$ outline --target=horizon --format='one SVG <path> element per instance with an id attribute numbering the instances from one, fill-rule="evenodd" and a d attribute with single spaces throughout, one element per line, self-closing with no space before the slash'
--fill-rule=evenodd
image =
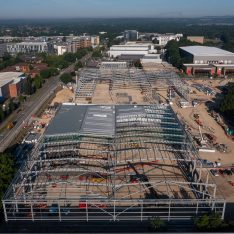
<path id="1" fill-rule="evenodd" d="M 191 0 L 168 0 L 166 5 L 163 0 L 145 0 L 144 2 L 140 0 L 84 0 L 49 0 L 45 1 L 35 0 L 9 0 L 1 4 L 0 15 L 0 20 L 19 19 L 60 19 L 89 18 L 98 18 L 102 19 L 115 18 L 184 18 L 215 17 L 234 16 L 234 2 L 230 2 L 230 0 L 225 0 L 221 1 L 217 0 L 212 0 L 212 3 L 202 0 L 198 0 L 195 2 Z"/>
<path id="2" fill-rule="evenodd" d="M 168 17 L 170 16 L 165 17 L 161 16 L 150 17 L 144 16 L 140 17 L 135 16 L 129 17 L 125 16 L 119 17 L 115 16 L 117 17 L 51 17 L 25 18 L 0 18 L 0 21 L 11 21 L 18 20 L 30 20 L 34 21 L 39 20 L 75 20 L 79 19 L 86 20 L 94 20 L 99 19 L 97 20 L 108 19 L 201 19 L 208 18 L 206 19 L 215 18 L 222 18 L 220 19 L 227 18 L 234 18 L 234 14 L 232 15 L 213 15 L 195 16 L 186 16 L 180 17 L 174 16 Z"/>

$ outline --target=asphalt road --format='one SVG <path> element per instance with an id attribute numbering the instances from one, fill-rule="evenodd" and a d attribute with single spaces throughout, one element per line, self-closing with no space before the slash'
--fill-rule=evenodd
<path id="1" fill-rule="evenodd" d="M 52 77 L 46 81 L 46 82 L 43 86 L 33 97 L 30 101 L 25 103 L 23 109 L 24 107 L 24 111 L 19 113 L 16 118 L 15 121 L 16 121 L 16 125 L 10 130 L 5 133 L 1 138 L 0 145 L 0 152 L 4 152 L 9 146 L 17 136 L 23 128 L 25 124 L 26 123 L 30 120 L 31 116 L 35 114 L 54 92 L 59 85 L 60 83 L 59 78 L 61 74 L 73 71 L 74 69 L 74 64 L 72 64 L 72 65 L 62 71 L 59 76 Z M 91 54 L 88 54 L 85 56 L 80 60 L 82 63 L 88 60 L 91 56 Z"/>

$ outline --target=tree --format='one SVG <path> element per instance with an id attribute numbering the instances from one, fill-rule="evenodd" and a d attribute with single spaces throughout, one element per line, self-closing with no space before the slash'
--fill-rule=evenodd
<path id="1" fill-rule="evenodd" d="M 166 227 L 165 221 L 162 220 L 158 217 L 154 218 L 153 217 L 150 221 L 150 229 L 152 229 L 152 231 L 161 231 L 165 229 Z"/>
<path id="2" fill-rule="evenodd" d="M 18 98 L 19 102 L 22 103 L 25 101 L 25 96 L 20 95 Z"/>
<path id="3" fill-rule="evenodd" d="M 134 65 L 136 68 L 143 68 L 141 63 L 139 59 L 138 61 L 135 62 Z"/>
<path id="4" fill-rule="evenodd" d="M 34 67 L 30 64 L 29 67 L 30 71 L 33 70 Z"/>
<path id="5" fill-rule="evenodd" d="M 49 69 L 45 69 L 47 70 L 43 70 L 40 72 L 40 76 L 44 79 L 48 79 L 51 75 L 51 73 Z"/>
<path id="6" fill-rule="evenodd" d="M 75 64 L 75 69 L 76 71 L 83 67 L 83 65 L 80 60 L 79 62 Z"/>
<path id="7" fill-rule="evenodd" d="M 201 217 L 197 219 L 195 219 L 194 223 L 197 229 L 200 230 L 208 230 L 209 228 L 209 216 L 206 214 Z"/>
<path id="8" fill-rule="evenodd" d="M 0 156 L 0 197 L 2 198 L 4 193 L 9 185 L 15 172 L 14 162 L 13 159 L 12 155 L 4 153 L 1 153 Z"/>
<path id="9" fill-rule="evenodd" d="M 93 51 L 92 56 L 94 58 L 101 58 L 102 57 L 102 53 L 104 49 L 103 47 L 99 47 L 97 48 Z"/>
<path id="10" fill-rule="evenodd" d="M 224 98 L 221 102 L 220 107 L 220 111 L 224 113 L 227 117 L 233 117 L 234 115 L 234 83 L 229 83 L 228 86 L 228 91 L 227 96 L 226 94 Z"/>
<path id="11" fill-rule="evenodd" d="M 13 99 L 10 99 L 8 106 L 8 113 L 11 114 L 15 109 L 15 105 L 13 101 Z"/>
<path id="12" fill-rule="evenodd" d="M 72 78 L 71 74 L 67 73 L 65 73 L 60 76 L 60 80 L 65 84 L 69 84 L 67 83 L 72 82 Z"/>
<path id="13" fill-rule="evenodd" d="M 36 91 L 37 90 L 41 88 L 43 83 L 43 78 L 40 76 L 36 76 L 33 81 Z"/>
<path id="14" fill-rule="evenodd" d="M 49 67 L 50 74 L 51 76 L 55 76 L 59 74 L 59 72 L 57 68 L 53 67 L 51 67 L 50 69 Z"/>
<path id="15" fill-rule="evenodd" d="M 30 77 L 28 77 L 25 82 L 24 85 L 24 93 L 27 95 L 31 95 L 33 92 L 32 82 L 32 78 Z"/>
<path id="16" fill-rule="evenodd" d="M 64 56 L 64 60 L 70 63 L 74 63 L 76 60 L 76 54 L 70 53 L 65 53 Z"/>
<path id="17" fill-rule="evenodd" d="M 4 113 L 2 106 L 0 106 L 0 122 L 2 122 L 3 121 L 5 116 Z"/>

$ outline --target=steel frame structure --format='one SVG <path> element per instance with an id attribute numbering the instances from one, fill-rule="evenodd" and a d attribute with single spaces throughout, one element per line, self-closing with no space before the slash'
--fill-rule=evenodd
<path id="1" fill-rule="evenodd" d="M 110 84 L 110 90 L 129 89 L 133 89 L 140 90 L 147 98 L 153 104 L 152 92 L 152 88 L 158 81 L 162 81 L 165 84 L 169 86 L 173 86 L 176 90 L 184 99 L 189 100 L 189 89 L 187 85 L 183 82 L 175 72 L 164 71 L 160 71 L 156 72 L 145 71 L 141 69 L 128 68 L 124 69 L 112 68 L 105 68 L 101 67 L 100 69 L 83 69 L 80 74 L 80 78 L 77 83 L 76 96 L 76 100 L 87 98 L 92 98 L 94 94 L 96 88 L 96 84 L 101 81 L 108 81 Z"/>
<path id="2" fill-rule="evenodd" d="M 84 221 L 101 220 L 119 221 L 124 220 L 136 220 L 143 221 L 156 216 L 167 220 L 190 219 L 194 216 L 198 216 L 211 211 L 216 211 L 224 217 L 225 207 L 225 201 L 218 192 L 215 184 L 209 176 L 209 172 L 203 168 L 192 142 L 170 106 L 159 105 L 126 106 L 100 106 L 113 109 L 114 126 L 114 135 L 104 134 L 100 132 L 86 133 L 79 131 L 71 133 L 49 135 L 45 134 L 35 150 L 25 164 L 18 172 L 2 201 L 6 221 L 17 220 L 80 220 Z M 86 110 L 94 114 L 88 123 L 95 121 L 95 116 L 104 116 L 103 112 L 97 113 L 97 106 L 89 105 Z M 87 125 L 87 121 L 84 117 L 82 125 Z"/>

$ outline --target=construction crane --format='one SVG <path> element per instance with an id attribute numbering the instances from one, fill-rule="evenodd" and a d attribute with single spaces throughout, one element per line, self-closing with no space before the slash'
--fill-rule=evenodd
<path id="1" fill-rule="evenodd" d="M 137 171 L 135 167 L 132 163 L 128 162 L 129 167 L 132 168 L 132 169 L 135 173 L 138 180 L 141 182 L 145 183 L 144 185 L 148 188 L 150 197 L 150 198 L 154 199 L 152 198 L 159 198 L 159 196 L 155 190 L 149 182 L 149 180 L 147 176 L 143 174 L 141 174 Z"/>

